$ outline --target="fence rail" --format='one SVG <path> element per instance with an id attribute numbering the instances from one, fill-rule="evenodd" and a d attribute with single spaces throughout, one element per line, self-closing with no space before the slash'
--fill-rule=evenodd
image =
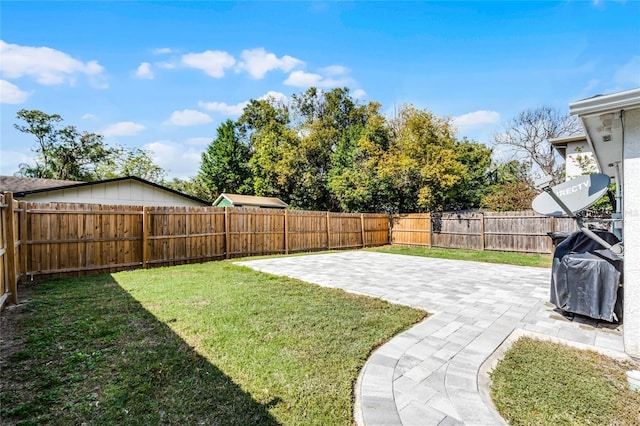
<path id="1" fill-rule="evenodd" d="M 369 247 L 388 244 L 552 254 L 552 242 L 546 233 L 557 231 L 571 232 L 576 229 L 573 219 L 542 217 L 530 211 L 500 213 L 490 212 L 470 212 L 405 214 L 337 213 L 310 211 L 210 207 L 154 207 L 51 203 L 30 203 L 14 200 L 11 193 L 0 194 L 0 308 L 6 303 L 17 303 L 17 285 L 19 281 L 81 275 L 233 258 L 247 256 Z"/>

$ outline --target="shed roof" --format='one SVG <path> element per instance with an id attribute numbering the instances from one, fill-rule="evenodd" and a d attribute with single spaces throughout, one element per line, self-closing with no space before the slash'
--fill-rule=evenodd
<path id="1" fill-rule="evenodd" d="M 250 206 L 270 208 L 285 208 L 289 205 L 278 198 L 272 197 L 252 196 L 248 195 L 232 194 L 222 193 L 213 203 L 214 206 L 218 204 L 223 198 L 226 199 L 235 206 Z"/>

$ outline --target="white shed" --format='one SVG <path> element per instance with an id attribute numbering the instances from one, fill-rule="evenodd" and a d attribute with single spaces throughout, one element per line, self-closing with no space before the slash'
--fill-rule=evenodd
<path id="1" fill-rule="evenodd" d="M 8 176 L 1 176 L 0 181 L 0 190 L 12 192 L 15 199 L 33 202 L 83 203 L 113 205 L 160 206 L 209 206 L 208 202 L 179 192 L 163 186 L 134 176 L 91 182 L 57 181 L 46 179 L 27 178 Z"/>

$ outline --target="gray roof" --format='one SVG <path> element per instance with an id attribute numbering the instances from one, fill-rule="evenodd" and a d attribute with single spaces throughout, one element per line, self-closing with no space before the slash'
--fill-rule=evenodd
<path id="1" fill-rule="evenodd" d="M 0 192 L 8 191 L 14 193 L 53 188 L 81 184 L 84 182 L 65 180 L 34 178 L 7 176 L 0 176 Z"/>

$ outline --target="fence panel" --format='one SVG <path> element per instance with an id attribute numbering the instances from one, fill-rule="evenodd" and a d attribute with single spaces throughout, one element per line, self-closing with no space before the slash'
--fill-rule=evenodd
<path id="1" fill-rule="evenodd" d="M 147 257 L 144 261 L 146 266 L 167 266 L 179 264 L 200 262 L 225 258 L 225 208 L 208 207 L 151 207 L 146 209 L 147 221 L 147 230 L 140 229 L 140 236 L 146 230 Z"/>
<path id="2" fill-rule="evenodd" d="M 26 274 L 32 278 L 47 278 L 103 272 L 111 272 L 138 267 L 142 264 L 142 247 L 141 243 L 142 225 L 142 208 L 138 206 L 108 206 L 88 204 L 40 203 L 25 203 L 27 232 L 26 249 Z"/>
<path id="3" fill-rule="evenodd" d="M 328 217 L 329 229 L 328 233 L 329 237 L 329 249 L 340 249 L 359 248 L 363 247 L 363 239 L 361 215 L 356 213 L 328 213 Z"/>
<path id="4" fill-rule="evenodd" d="M 425 246 L 430 247 L 432 242 L 431 225 L 431 215 L 428 213 L 416 213 L 412 214 L 403 214 L 393 215 L 391 221 L 391 244 L 396 245 Z"/>
<path id="5" fill-rule="evenodd" d="M 385 214 L 362 214 L 362 218 L 363 224 L 365 247 L 379 246 L 389 244 L 389 215 Z"/>
<path id="6" fill-rule="evenodd" d="M 228 208 L 227 216 L 229 223 L 227 238 L 230 240 L 228 257 L 236 257 L 285 253 L 284 231 L 285 227 L 285 217 L 284 210 L 274 209 L 248 208 Z"/>
<path id="7" fill-rule="evenodd" d="M 431 243 L 433 247 L 450 248 L 461 248 L 482 250 L 484 246 L 482 229 L 483 223 L 483 217 L 482 213 L 468 212 L 456 213 L 431 213 L 432 228 Z"/>
<path id="8" fill-rule="evenodd" d="M 302 252 L 307 252 L 323 250 L 327 250 L 329 246 L 329 240 L 327 230 L 327 212 L 311 211 L 291 210 L 287 212 L 288 244 L 288 249 L 289 253 Z"/>

